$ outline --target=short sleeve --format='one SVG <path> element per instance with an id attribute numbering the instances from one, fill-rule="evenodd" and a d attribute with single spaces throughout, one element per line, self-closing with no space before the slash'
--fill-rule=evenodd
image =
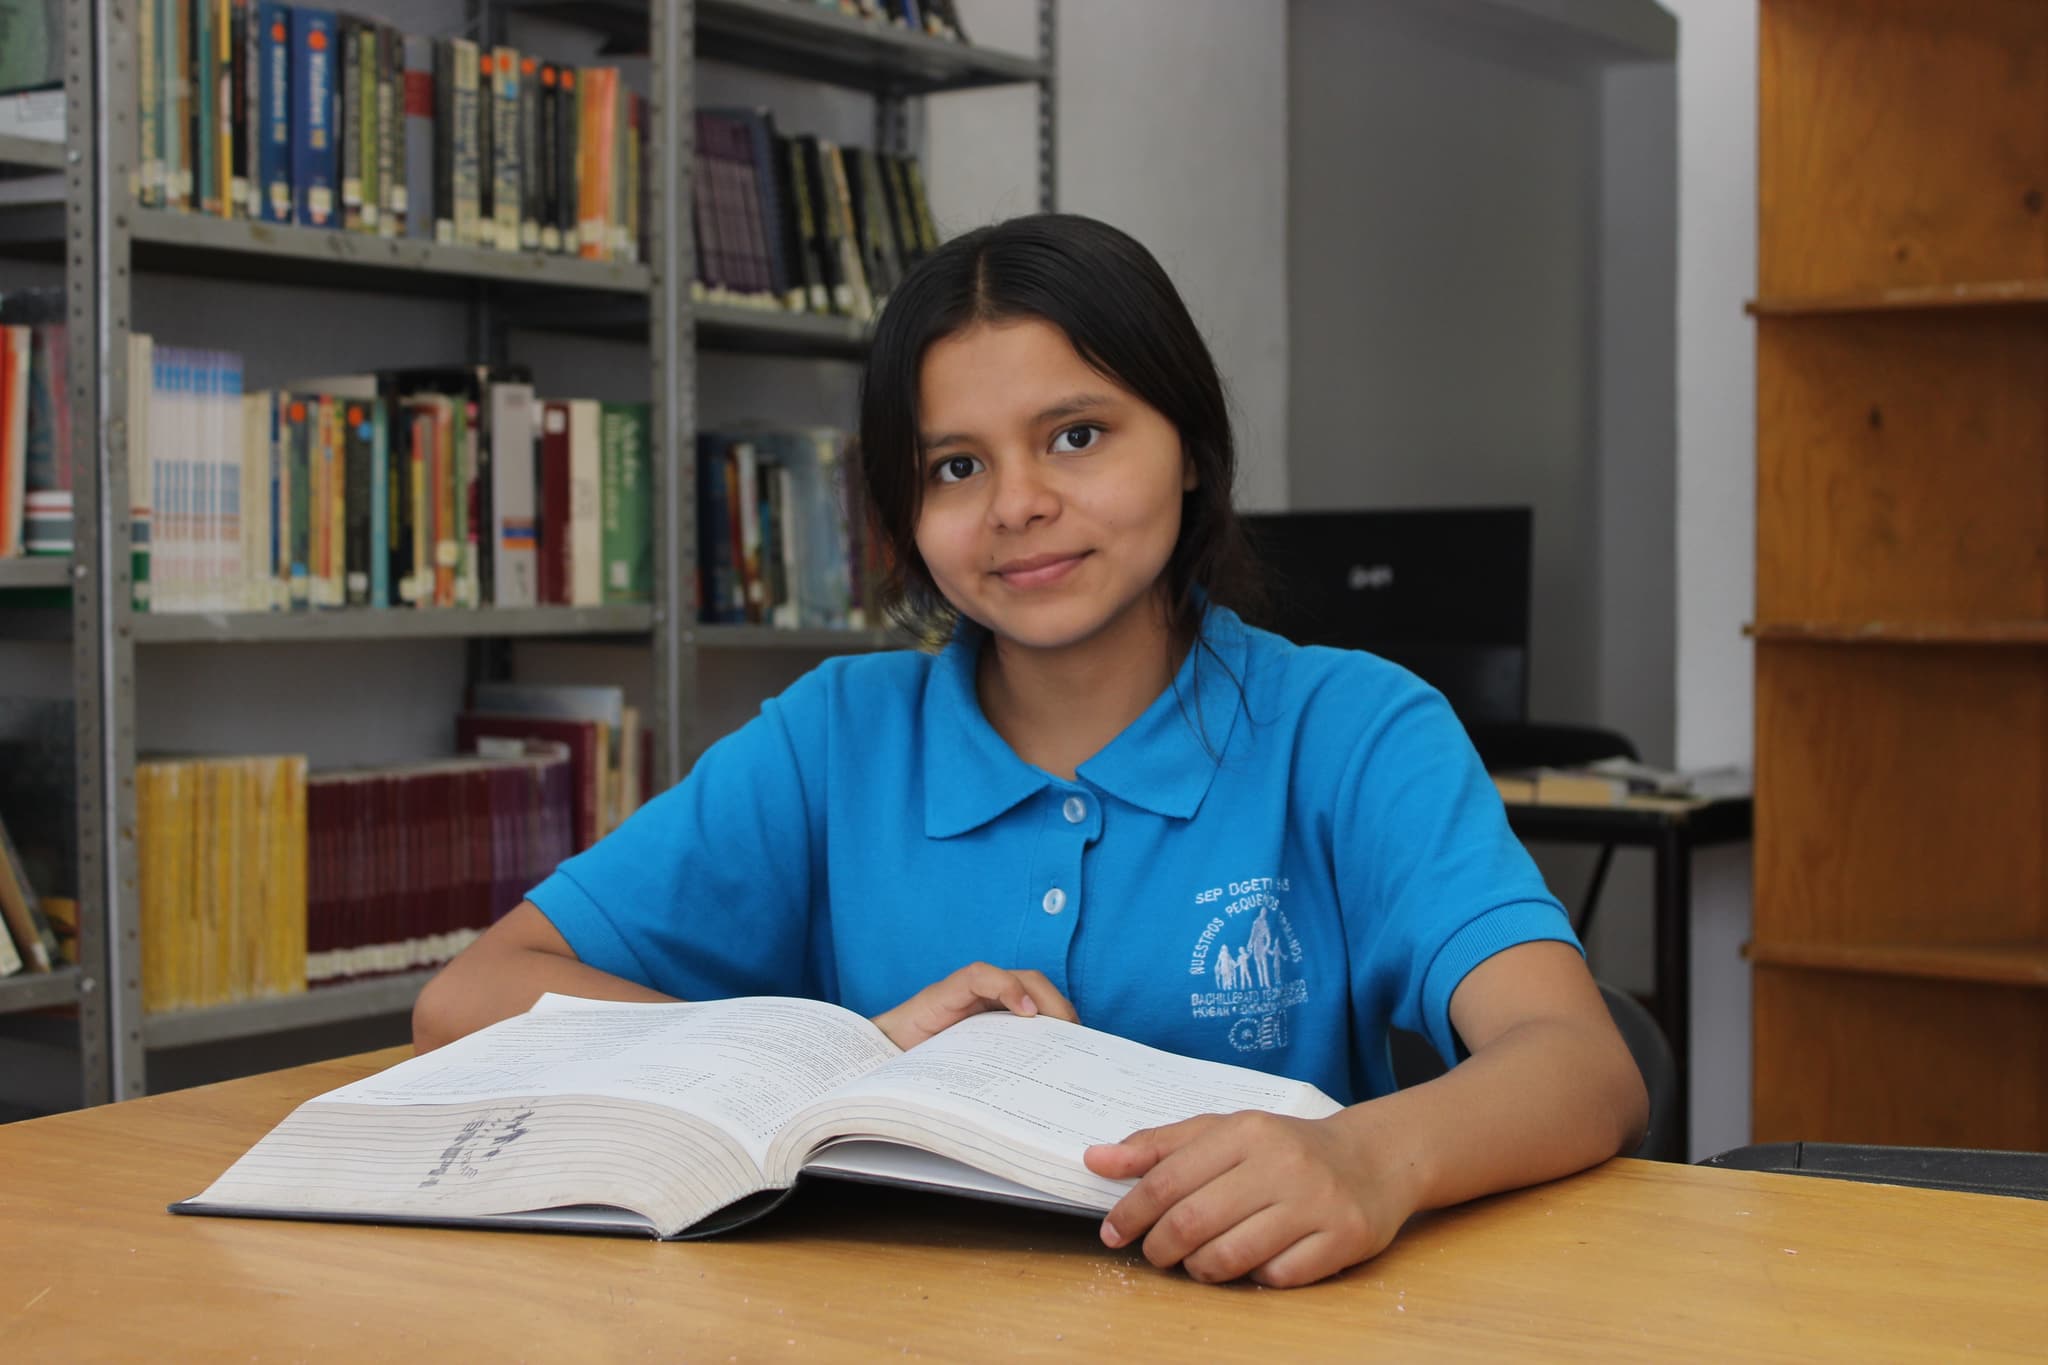
<path id="1" fill-rule="evenodd" d="M 770 700 L 752 721 L 708 748 L 685 779 L 643 807 L 600 843 L 568 860 L 528 895 L 585 963 L 684 999 L 713 999 L 752 994 L 822 995 L 821 956 L 812 940 L 813 843 L 818 820 L 784 712 L 785 699 Z"/>
<path id="2" fill-rule="evenodd" d="M 1451 996 L 1472 968 L 1504 949 L 1530 941 L 1560 941 L 1579 946 L 1563 909 L 1509 826 L 1496 789 L 1452 710 L 1437 692 L 1406 677 L 1362 741 L 1343 776 L 1334 831 L 1353 975 L 1355 1044 L 1361 1052 L 1385 1052 L 1387 1024 L 1425 1035 L 1447 1063 L 1456 1061 L 1457 1043 L 1449 1013 Z"/>

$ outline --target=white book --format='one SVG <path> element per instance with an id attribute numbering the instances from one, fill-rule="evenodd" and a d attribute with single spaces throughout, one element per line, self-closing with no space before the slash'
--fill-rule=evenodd
<path id="1" fill-rule="evenodd" d="M 1177 1056 L 1072 1023 L 996 1012 L 975 1016 L 904 1052 L 864 1017 L 832 1004 L 774 996 L 682 1004 L 621 1004 L 546 997 L 532 1010 L 300 1105 L 200 1194 L 172 1207 L 178 1213 L 620 1232 L 666 1238 L 720 1231 L 764 1214 L 807 1174 L 913 1186 L 1100 1217 L 1132 1187 L 1087 1170 L 1085 1148 L 1204 1113 L 1256 1109 L 1307 1118 L 1327 1117 L 1341 1107 L 1313 1086 L 1241 1067 Z"/>
<path id="2" fill-rule="evenodd" d="M 155 387 L 153 339 L 145 333 L 129 334 L 126 432 L 130 548 L 131 606 L 136 610 L 151 610 L 154 547 L 152 541 L 154 530 L 151 447 L 152 421 L 150 399 Z"/>
<path id="3" fill-rule="evenodd" d="M 601 405 L 597 400 L 577 399 L 569 402 L 570 421 L 569 600 L 575 606 L 600 606 L 603 602 L 601 482 Z"/>
<path id="4" fill-rule="evenodd" d="M 536 513 L 537 470 L 535 456 L 534 393 L 530 384 L 494 382 L 489 389 L 493 527 L 490 542 L 496 607 L 528 607 L 538 605 L 538 523 Z"/>

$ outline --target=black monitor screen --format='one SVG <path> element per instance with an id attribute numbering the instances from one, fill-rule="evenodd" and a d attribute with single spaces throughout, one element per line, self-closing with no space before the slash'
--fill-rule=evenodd
<path id="1" fill-rule="evenodd" d="M 1530 509 L 1430 509 L 1245 514 L 1243 521 L 1266 571 L 1270 609 L 1259 623 L 1299 643 L 1365 649 L 1400 664 L 1443 692 L 1466 725 L 1522 722 L 1526 716 L 1532 525 Z"/>

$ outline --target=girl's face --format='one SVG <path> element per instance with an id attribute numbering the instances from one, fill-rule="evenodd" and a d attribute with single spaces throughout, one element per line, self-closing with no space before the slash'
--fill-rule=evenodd
<path id="1" fill-rule="evenodd" d="M 957 610 L 1009 643 L 1046 650 L 1163 630 L 1164 616 L 1151 602 L 1179 534 L 1182 497 L 1196 482 L 1173 424 L 1143 400 L 1088 366 L 1058 327 L 1037 318 L 973 326 L 931 344 L 921 362 L 919 414 L 923 499 L 914 538 L 938 590 Z"/>

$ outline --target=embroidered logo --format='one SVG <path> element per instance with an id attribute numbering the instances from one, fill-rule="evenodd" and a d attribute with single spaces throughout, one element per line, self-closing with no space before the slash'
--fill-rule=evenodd
<path id="1" fill-rule="evenodd" d="M 1196 895 L 1196 905 L 1214 908 L 1190 951 L 1187 974 L 1200 980 L 1189 996 L 1193 1018 L 1221 1022 L 1232 1047 L 1241 1052 L 1268 1051 L 1288 1046 L 1288 1011 L 1308 998 L 1303 949 L 1287 918 L 1281 897 L 1291 888 L 1287 877 L 1257 877 L 1210 888 Z"/>

